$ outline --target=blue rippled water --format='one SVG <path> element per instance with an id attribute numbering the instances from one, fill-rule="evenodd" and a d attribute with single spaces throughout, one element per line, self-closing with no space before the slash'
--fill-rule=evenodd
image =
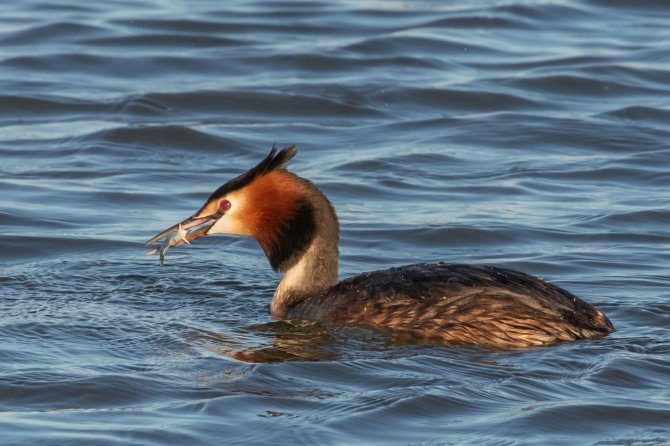
<path id="1" fill-rule="evenodd" d="M 21 445 L 314 444 L 669 445 L 670 437 L 670 8 L 666 1 L 597 0 L 422 2 L 382 1 L 186 1 L 151 0 L 99 2 L 6 0 L 0 22 L 0 443 Z M 194 212 L 211 191 L 264 156 L 273 144 L 299 146 L 293 170 L 317 183 L 333 201 L 341 221 L 341 276 L 422 260 L 490 263 L 523 270 L 562 285 L 606 311 L 619 331 L 603 339 L 528 351 L 497 353 L 470 348 L 411 345 L 356 327 L 326 327 L 273 322 L 266 309 L 278 279 L 253 240 L 213 236 L 170 253 L 165 268 L 143 253 L 142 243 L 161 229 Z"/>

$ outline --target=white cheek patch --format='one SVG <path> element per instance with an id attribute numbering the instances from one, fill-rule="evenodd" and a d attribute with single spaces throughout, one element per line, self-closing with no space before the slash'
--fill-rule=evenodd
<path id="1" fill-rule="evenodd" d="M 244 233 L 237 221 L 228 214 L 226 214 L 215 222 L 209 230 L 207 234 L 220 234 L 243 235 L 249 235 Z"/>
<path id="2" fill-rule="evenodd" d="M 231 203 L 230 211 L 228 211 L 212 225 L 207 234 L 225 234 L 245 236 L 250 236 L 251 234 L 248 228 L 242 223 L 242 219 L 240 217 L 243 213 L 243 201 L 232 195 L 226 197 Z"/>

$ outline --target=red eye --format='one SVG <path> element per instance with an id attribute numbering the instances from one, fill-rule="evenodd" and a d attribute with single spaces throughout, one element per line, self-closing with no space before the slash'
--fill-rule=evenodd
<path id="1" fill-rule="evenodd" d="M 218 207 L 221 212 L 227 212 L 231 207 L 231 203 L 229 200 L 225 199 L 224 199 L 220 201 Z"/>

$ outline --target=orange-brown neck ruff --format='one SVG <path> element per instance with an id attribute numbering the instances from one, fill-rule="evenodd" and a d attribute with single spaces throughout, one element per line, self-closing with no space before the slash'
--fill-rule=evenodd
<path id="1" fill-rule="evenodd" d="M 244 189 L 244 198 L 246 210 L 245 215 L 245 223 L 251 234 L 259 243 L 275 271 L 284 272 L 296 263 L 303 255 L 309 247 L 316 233 L 316 223 L 313 205 L 306 199 L 305 185 L 295 174 L 281 170 L 268 173 L 257 178 Z"/>

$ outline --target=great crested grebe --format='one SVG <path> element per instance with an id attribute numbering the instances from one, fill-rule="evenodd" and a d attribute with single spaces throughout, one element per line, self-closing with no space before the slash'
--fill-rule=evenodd
<path id="1" fill-rule="evenodd" d="M 228 234 L 252 237 L 257 240 L 274 270 L 284 274 L 270 304 L 270 314 L 279 319 L 322 321 L 350 324 L 376 329 L 389 329 L 407 333 L 421 341 L 482 346 L 497 349 L 519 349 L 581 339 L 597 338 L 614 330 L 613 325 L 603 313 L 567 291 L 525 273 L 493 266 L 444 263 L 411 265 L 366 273 L 338 282 L 338 249 L 339 227 L 337 216 L 329 200 L 314 184 L 286 170 L 285 165 L 296 153 L 295 146 L 290 146 L 278 151 L 273 147 L 268 156 L 256 166 L 218 188 L 194 215 L 160 233 L 146 242 L 145 246 L 165 238 L 178 231 L 182 235 L 169 246 L 179 246 L 210 234 Z"/>

